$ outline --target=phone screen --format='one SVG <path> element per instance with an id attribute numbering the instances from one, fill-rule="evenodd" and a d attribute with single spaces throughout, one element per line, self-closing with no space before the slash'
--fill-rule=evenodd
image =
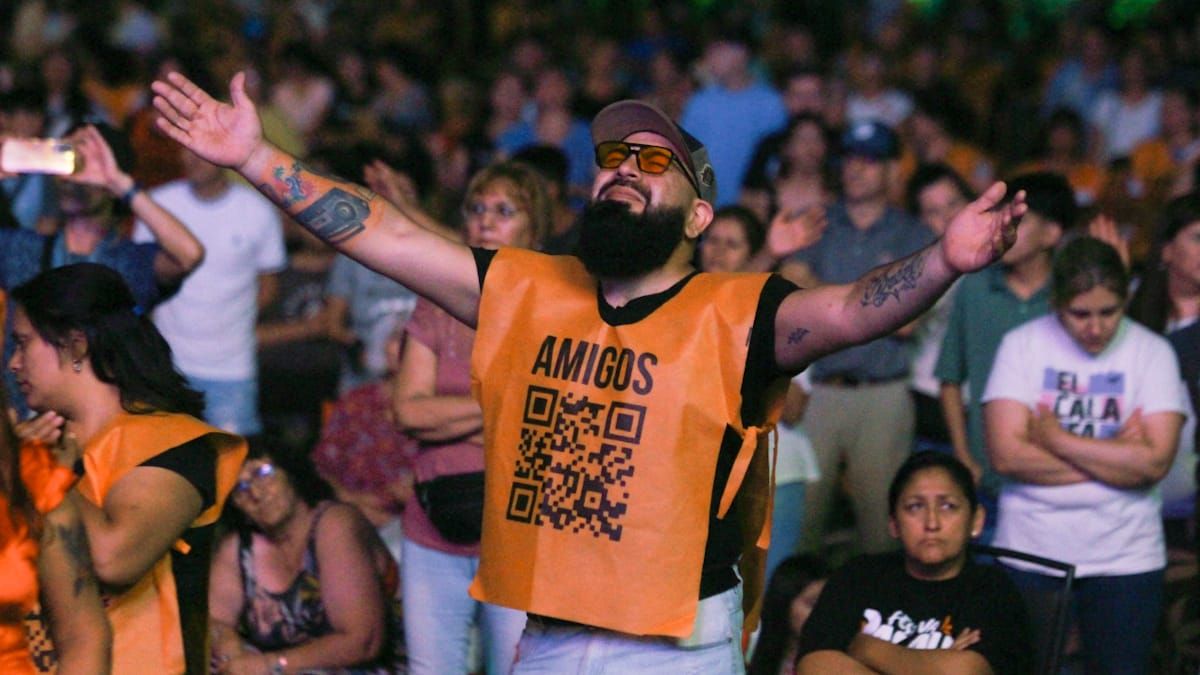
<path id="1" fill-rule="evenodd" d="M 9 173 L 37 173 L 57 175 L 68 175 L 76 170 L 76 154 L 72 145 L 60 139 L 14 138 L 5 140 L 0 147 L 0 170 Z"/>

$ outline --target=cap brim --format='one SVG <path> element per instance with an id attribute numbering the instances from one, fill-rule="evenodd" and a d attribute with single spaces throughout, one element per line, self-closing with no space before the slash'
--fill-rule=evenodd
<path id="1" fill-rule="evenodd" d="M 638 132 L 649 132 L 657 134 L 665 138 L 669 147 L 674 151 L 685 174 L 701 198 L 711 203 L 716 195 L 715 180 L 706 150 L 700 142 L 684 132 L 669 116 L 651 104 L 636 100 L 625 100 L 608 105 L 596 115 L 591 126 L 593 145 L 608 141 L 621 141 Z"/>
<path id="2" fill-rule="evenodd" d="M 650 104 L 635 100 L 625 100 L 608 105 L 597 114 L 593 121 L 591 129 L 593 145 L 606 141 L 623 140 L 634 133 L 643 132 L 652 132 L 666 138 L 670 146 L 679 156 L 691 159 L 691 152 L 677 125 L 662 111 Z"/>

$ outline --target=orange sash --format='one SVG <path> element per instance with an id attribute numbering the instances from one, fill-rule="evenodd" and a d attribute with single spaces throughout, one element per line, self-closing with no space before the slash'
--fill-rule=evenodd
<path id="1" fill-rule="evenodd" d="M 610 327 L 599 317 L 596 284 L 576 259 L 505 249 L 495 256 L 486 277 L 472 362 L 473 384 L 485 415 L 486 491 L 481 563 L 470 593 L 479 600 L 636 635 L 688 636 L 695 620 L 718 455 L 727 427 L 744 440 L 720 500 L 718 515 L 723 517 L 735 500 L 748 539 L 765 547 L 765 509 L 769 504 L 769 461 L 758 449 L 761 430 L 742 426 L 740 393 L 750 331 L 766 275 L 697 275 L 647 318 L 631 324 Z"/>
<path id="2" fill-rule="evenodd" d="M 29 524 L 10 519 L 8 496 L 0 495 L 0 605 L 7 615 L 20 609 L 20 614 L 26 613 L 36 605 L 39 587 L 37 573 L 38 542 L 32 537 Z M 43 515 L 57 507 L 75 481 L 75 475 L 68 469 L 57 465 L 48 447 L 42 443 L 26 442 L 20 446 L 20 477 L 37 511 Z M 0 672 L 18 674 L 36 672 L 29 655 L 24 626 L 20 621 L 0 622 Z"/>
<path id="3" fill-rule="evenodd" d="M 180 414 L 156 413 L 152 414 L 121 414 L 87 443 L 83 456 L 85 474 L 79 483 L 79 493 L 101 508 L 110 489 L 131 470 L 160 453 L 202 436 L 210 436 L 217 452 L 216 503 L 201 513 L 191 527 L 213 524 L 219 516 L 226 497 L 232 489 L 248 448 L 243 439 L 211 427 L 192 417 Z M 185 668 L 184 648 L 175 583 L 168 553 L 161 558 L 142 579 L 120 594 L 107 599 L 106 608 L 113 629 L 113 673 L 183 673 Z M 187 554 L 187 545 L 180 539 L 174 547 Z"/>

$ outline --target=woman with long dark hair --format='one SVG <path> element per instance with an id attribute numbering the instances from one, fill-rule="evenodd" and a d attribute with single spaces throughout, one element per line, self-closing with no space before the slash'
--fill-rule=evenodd
<path id="1" fill-rule="evenodd" d="M 830 574 L 830 567 L 822 558 L 809 554 L 796 554 L 783 560 L 772 574 L 764 596 L 760 633 L 747 669 L 748 675 L 790 675 L 794 672 L 799 639 L 802 630 Z"/>
<path id="2" fill-rule="evenodd" d="M 123 673 L 204 672 L 207 578 L 215 523 L 246 451 L 244 441 L 199 422 L 203 396 L 189 388 L 172 363 L 170 349 L 117 273 L 104 265 L 82 263 L 49 270 L 11 292 L 15 350 L 8 364 L 30 407 L 39 412 L 52 411 L 58 427 L 47 438 L 59 442 L 61 462 L 83 472 L 67 499 L 80 511 L 113 633 L 113 671 Z"/>
<path id="3" fill-rule="evenodd" d="M 1200 192 L 1192 192 L 1168 202 L 1159 232 L 1157 245 L 1149 267 L 1145 272 L 1130 302 L 1128 312 L 1130 317 L 1158 333 L 1168 334 L 1200 320 Z"/>

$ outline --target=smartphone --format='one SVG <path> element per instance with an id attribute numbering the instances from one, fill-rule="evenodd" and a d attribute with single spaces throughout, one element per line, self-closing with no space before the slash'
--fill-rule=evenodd
<path id="1" fill-rule="evenodd" d="M 57 175 L 67 175 L 76 171 L 77 156 L 72 143 L 59 139 L 21 138 L 11 138 L 5 140 L 0 147 L 0 170 L 9 173 L 35 173 Z"/>

